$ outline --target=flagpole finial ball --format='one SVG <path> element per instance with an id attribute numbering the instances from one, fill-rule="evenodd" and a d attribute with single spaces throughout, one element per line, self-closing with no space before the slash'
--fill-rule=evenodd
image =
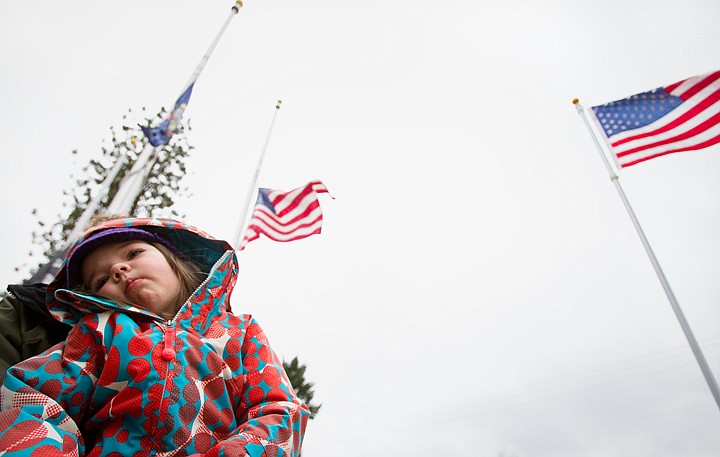
<path id="1" fill-rule="evenodd" d="M 574 98 L 572 101 L 573 104 L 576 105 L 579 103 L 579 99 L 578 98 Z"/>

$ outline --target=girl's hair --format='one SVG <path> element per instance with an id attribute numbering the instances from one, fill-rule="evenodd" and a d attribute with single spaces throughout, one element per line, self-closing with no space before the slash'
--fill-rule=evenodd
<path id="1" fill-rule="evenodd" d="M 191 260 L 181 257 L 172 252 L 169 248 L 160 243 L 152 241 L 145 241 L 161 252 L 178 278 L 180 283 L 180 289 L 176 301 L 175 312 L 179 309 L 196 289 L 200 286 L 204 279 L 204 275 L 200 268 Z"/>

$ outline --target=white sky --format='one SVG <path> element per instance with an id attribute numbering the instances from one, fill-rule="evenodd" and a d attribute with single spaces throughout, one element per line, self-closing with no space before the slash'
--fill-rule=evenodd
<path id="1" fill-rule="evenodd" d="M 233 300 L 235 310 L 253 313 L 263 324 L 277 353 L 306 362 L 322 411 L 309 427 L 303 455 L 307 457 L 389 455 L 440 456 L 716 456 L 720 451 L 720 414 L 637 236 L 571 100 L 576 97 L 590 107 L 719 69 L 718 1 L 501 1 L 459 0 L 332 1 L 248 0 L 225 34 L 195 88 L 186 116 L 191 119 L 192 175 L 186 181 L 195 195 L 179 207 L 189 222 L 225 239 L 233 236 L 252 173 L 278 98 L 283 100 L 260 178 L 261 186 L 289 190 L 319 177 L 337 198 L 322 197 L 324 234 L 286 245 L 258 239 L 241 254 L 241 276 Z M 53 220 L 74 170 L 98 153 L 110 125 L 117 125 L 128 108 L 171 106 L 230 11 L 231 1 L 203 0 L 18 2 L 0 1 L 0 147 L 4 258 L 0 273 L 3 284 L 21 280 L 12 269 L 25 262 L 35 224 L 29 210 L 36 207 L 45 220 Z M 622 171 L 621 182 L 717 378 L 720 370 L 720 147 L 668 156 Z"/>

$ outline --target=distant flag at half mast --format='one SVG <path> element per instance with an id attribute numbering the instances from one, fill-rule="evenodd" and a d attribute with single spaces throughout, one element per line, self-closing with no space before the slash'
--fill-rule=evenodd
<path id="1" fill-rule="evenodd" d="M 140 126 L 143 132 L 152 146 L 156 147 L 167 144 L 177 129 L 181 121 L 192 93 L 194 83 L 189 85 L 185 91 L 180 96 L 177 100 L 173 109 L 165 120 L 155 127 L 148 127 Z"/>
<path id="2" fill-rule="evenodd" d="M 193 90 L 194 84 L 199 77 L 215 48 L 231 20 L 238 12 L 243 5 L 241 0 L 236 0 L 229 15 L 206 52 L 203 56 L 185 87 L 186 88 L 177 100 L 173 109 L 165 120 L 155 127 L 148 127 L 140 126 L 152 147 L 157 147 L 167 144 L 179 126 Z"/>
<path id="3" fill-rule="evenodd" d="M 720 142 L 720 70 L 715 72 L 694 77 L 667 86 L 602 105 L 593 107 L 590 111 L 603 134 L 619 166 L 626 167 L 657 157 L 673 153 L 707 148 Z"/>
<path id="4" fill-rule="evenodd" d="M 325 185 L 319 181 L 312 181 L 306 185 L 289 192 L 260 188 L 254 211 L 238 250 L 243 250 L 247 244 L 263 235 L 275 241 L 284 242 L 297 240 L 321 233 L 322 223 L 322 214 L 317 195 L 319 193 L 329 193 Z"/>

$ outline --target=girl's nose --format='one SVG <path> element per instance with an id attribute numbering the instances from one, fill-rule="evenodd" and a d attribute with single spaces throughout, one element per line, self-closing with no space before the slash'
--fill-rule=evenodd
<path id="1" fill-rule="evenodd" d="M 127 273 L 130 271 L 130 267 L 128 264 L 124 263 L 116 263 L 111 267 L 111 271 L 113 278 L 118 279 L 120 278 L 122 272 L 123 273 Z"/>

